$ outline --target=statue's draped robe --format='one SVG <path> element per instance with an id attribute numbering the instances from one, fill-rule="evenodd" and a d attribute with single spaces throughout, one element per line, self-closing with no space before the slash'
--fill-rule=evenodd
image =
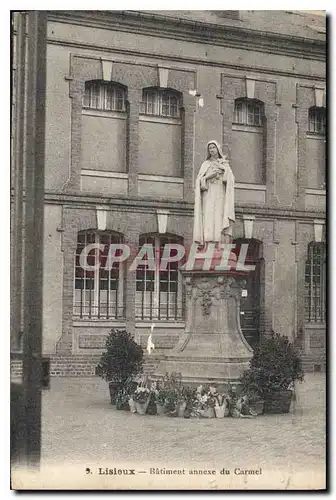
<path id="1" fill-rule="evenodd" d="M 223 233 L 230 228 L 231 223 L 235 222 L 234 201 L 234 176 L 227 160 L 222 157 L 215 161 L 206 160 L 202 164 L 196 180 L 195 193 L 194 220 L 194 224 L 193 241 L 203 245 L 207 242 L 221 242 Z M 220 174 L 219 179 L 205 179 L 205 176 L 211 172 L 211 170 L 219 166 L 219 162 L 222 166 L 223 173 Z"/>

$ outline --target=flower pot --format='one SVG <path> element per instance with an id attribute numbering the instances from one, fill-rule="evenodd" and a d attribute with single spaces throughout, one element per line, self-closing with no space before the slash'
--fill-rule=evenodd
<path id="1" fill-rule="evenodd" d="M 157 412 L 158 413 L 156 414 L 161 416 L 165 414 L 165 407 L 162 405 L 158 403 L 156 403 Z"/>
<path id="2" fill-rule="evenodd" d="M 264 410 L 264 405 L 265 401 L 260 399 L 261 400 L 250 401 L 249 405 L 252 410 L 258 415 L 259 415 L 263 414 Z"/>
<path id="3" fill-rule="evenodd" d="M 132 412 L 130 413 L 135 413 L 137 412 L 136 405 L 132 397 L 130 397 L 128 402 L 130 411 Z"/>
<path id="4" fill-rule="evenodd" d="M 155 397 L 153 393 L 151 393 L 149 400 L 149 402 L 146 413 L 150 415 L 156 415 L 157 411 L 157 406 L 155 401 Z"/>
<path id="5" fill-rule="evenodd" d="M 215 417 L 218 418 L 224 418 L 225 414 L 226 405 L 225 404 L 221 406 L 216 406 L 214 407 L 215 413 Z"/>
<path id="6" fill-rule="evenodd" d="M 289 413 L 291 403 L 292 399 L 292 391 L 288 390 L 280 392 L 276 393 L 273 393 L 271 397 L 265 398 L 264 409 L 264 413 L 271 413 L 275 414 L 284 413 Z"/>
<path id="7" fill-rule="evenodd" d="M 116 409 L 118 410 L 122 410 L 129 411 L 130 409 L 130 407 L 128 401 L 124 401 L 120 402 L 121 401 L 116 401 Z"/>
<path id="8" fill-rule="evenodd" d="M 213 407 L 209 407 L 209 408 L 204 409 L 202 415 L 203 418 L 215 418 L 215 411 Z"/>
<path id="9" fill-rule="evenodd" d="M 149 404 L 150 398 L 148 398 L 146 402 L 135 402 L 136 409 L 137 413 L 138 413 L 142 415 L 146 414 L 147 409 Z"/>
<path id="10" fill-rule="evenodd" d="M 186 402 L 184 401 L 180 403 L 176 406 L 177 417 L 183 418 L 184 417 L 184 413 L 186 408 Z"/>
<path id="11" fill-rule="evenodd" d="M 117 393 L 119 389 L 119 384 L 116 382 L 109 382 L 109 389 L 111 404 L 114 405 L 116 404 L 116 399 Z"/>

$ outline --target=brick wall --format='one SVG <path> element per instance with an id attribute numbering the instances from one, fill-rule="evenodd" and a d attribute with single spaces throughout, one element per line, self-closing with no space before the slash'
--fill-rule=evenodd
<path id="1" fill-rule="evenodd" d="M 70 356 L 62 355 L 53 355 L 50 359 L 50 377 L 90 377 L 95 376 L 95 368 L 101 355 L 68 355 Z M 146 354 L 144 355 L 145 361 L 143 370 L 145 374 L 152 374 L 159 362 L 160 358 L 159 354 L 149 356 Z M 22 377 L 22 361 L 18 360 L 11 360 L 11 380 L 20 380 Z"/>

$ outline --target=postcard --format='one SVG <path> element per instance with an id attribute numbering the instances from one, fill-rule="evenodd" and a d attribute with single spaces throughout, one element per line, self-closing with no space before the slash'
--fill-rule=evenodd
<path id="1" fill-rule="evenodd" d="M 11 421 L 11 486 L 13 490 L 204 490 L 235 491 L 326 490 L 326 15 L 325 11 L 199 10 L 33 10 L 12 12 L 11 19 Z"/>

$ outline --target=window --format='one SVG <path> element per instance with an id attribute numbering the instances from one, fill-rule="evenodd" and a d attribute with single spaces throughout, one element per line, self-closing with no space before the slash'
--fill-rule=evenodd
<path id="1" fill-rule="evenodd" d="M 182 244 L 182 239 L 175 236 L 143 235 L 139 241 L 139 249 L 145 244 L 152 245 L 155 258 L 155 270 L 149 270 L 147 264 L 142 264 L 138 265 L 136 273 L 136 317 L 140 319 L 177 320 L 182 319 L 182 285 L 181 276 L 179 272 L 179 262 L 167 263 L 167 270 L 160 270 L 160 261 L 165 244 Z M 171 250 L 171 255 L 174 255 L 174 250 Z"/>
<path id="2" fill-rule="evenodd" d="M 321 107 L 311 107 L 309 110 L 308 120 L 309 122 L 309 133 L 324 135 L 326 130 L 326 112 L 325 108 Z"/>
<path id="3" fill-rule="evenodd" d="M 164 89 L 147 89 L 143 91 L 143 99 L 141 103 L 140 109 L 140 113 L 148 115 L 169 117 L 176 118 L 180 118 L 180 110 L 181 104 L 180 95 L 178 92 Z"/>
<path id="4" fill-rule="evenodd" d="M 105 269 L 110 245 L 115 244 L 122 243 L 122 237 L 116 233 L 88 231 L 78 233 L 77 245 L 75 256 L 74 310 L 74 315 L 83 318 L 115 319 L 124 317 L 123 296 L 123 288 L 124 268 L 122 263 L 114 262 L 111 269 Z M 100 244 L 104 245 L 104 250 L 94 249 L 89 253 L 86 261 L 88 266 L 94 266 L 100 262 L 100 267 L 94 270 L 87 270 L 82 268 L 80 264 L 80 257 L 81 253 L 86 246 L 91 244 Z"/>
<path id="5" fill-rule="evenodd" d="M 305 273 L 305 314 L 306 322 L 321 323 L 325 322 L 325 305 L 326 283 L 326 267 L 325 263 L 326 259 L 325 243 L 310 243 L 308 246 L 308 258 L 306 262 Z"/>
<path id="6" fill-rule="evenodd" d="M 263 123 L 263 117 L 264 113 L 263 108 L 263 104 L 259 101 L 251 99 L 235 99 L 234 118 L 234 123 L 243 125 L 258 126 L 262 127 Z"/>
<path id="7" fill-rule="evenodd" d="M 120 85 L 115 84 L 111 82 L 93 81 L 85 82 L 85 92 L 83 102 L 83 106 L 86 108 L 109 111 L 126 112 L 126 89 Z"/>

